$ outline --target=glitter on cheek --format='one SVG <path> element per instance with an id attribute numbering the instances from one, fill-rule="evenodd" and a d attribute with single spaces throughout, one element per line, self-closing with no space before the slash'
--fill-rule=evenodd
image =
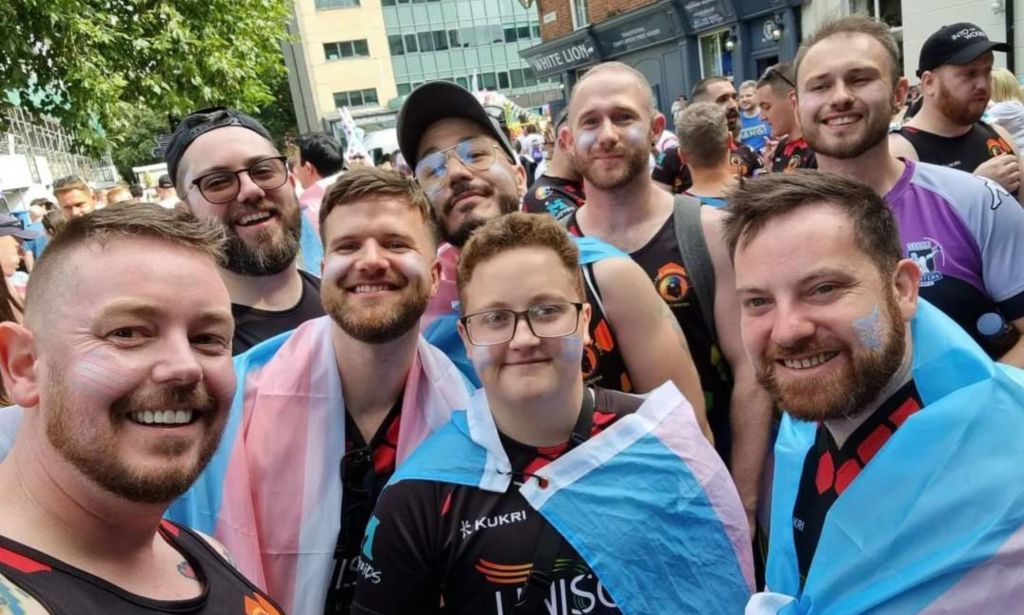
<path id="1" fill-rule="evenodd" d="M 876 350 L 882 347 L 884 338 L 884 334 L 880 312 L 877 303 L 868 315 L 853 321 L 853 327 L 860 341 L 864 347 L 870 350 Z"/>
<path id="2" fill-rule="evenodd" d="M 573 335 L 553 340 L 558 342 L 558 353 L 562 358 L 575 363 L 579 363 L 582 361 L 584 344 L 582 338 Z"/>
<path id="3" fill-rule="evenodd" d="M 490 369 L 497 363 L 501 353 L 500 349 L 502 345 L 493 346 L 473 346 L 467 349 L 467 354 L 478 374 L 482 374 L 486 370 Z"/>

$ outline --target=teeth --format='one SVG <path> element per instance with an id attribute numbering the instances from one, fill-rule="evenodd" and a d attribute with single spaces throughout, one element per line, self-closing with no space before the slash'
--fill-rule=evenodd
<path id="1" fill-rule="evenodd" d="M 389 290 L 389 286 L 382 284 L 373 285 L 365 284 L 357 285 L 354 290 L 355 293 L 360 293 L 377 292 Z"/>
<path id="2" fill-rule="evenodd" d="M 842 116 L 844 117 L 834 118 L 827 121 L 827 125 L 845 125 L 853 123 L 858 119 L 854 116 Z"/>
<path id="3" fill-rule="evenodd" d="M 147 411 L 131 413 L 128 417 L 134 422 L 147 425 L 154 424 L 183 425 L 191 422 L 194 414 L 192 410 L 179 410 L 151 411 Z"/>
<path id="4" fill-rule="evenodd" d="M 823 353 L 813 357 L 802 359 L 787 359 L 783 360 L 783 364 L 790 369 L 807 369 L 821 364 L 835 357 L 837 352 L 829 352 L 827 353 Z"/>
<path id="5" fill-rule="evenodd" d="M 238 224 L 245 225 L 264 220 L 270 218 L 270 214 L 266 212 L 260 212 L 243 216 L 238 222 Z"/>

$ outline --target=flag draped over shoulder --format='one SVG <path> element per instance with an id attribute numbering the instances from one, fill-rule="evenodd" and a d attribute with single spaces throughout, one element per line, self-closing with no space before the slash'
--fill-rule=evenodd
<path id="1" fill-rule="evenodd" d="M 805 456 L 815 439 L 815 425 L 784 418 L 777 442 L 771 537 L 767 575 L 768 593 L 755 595 L 746 613 L 792 615 L 875 613 L 1018 613 L 1024 603 L 1024 482 L 1019 477 L 1024 451 L 1024 371 L 992 362 L 958 325 L 922 299 L 912 325 L 914 358 L 913 377 L 925 406 L 907 420 L 870 461 L 830 509 L 802 592 L 791 527 L 794 505 Z"/>
<path id="2" fill-rule="evenodd" d="M 326 316 L 305 323 L 295 330 L 265 341 L 234 359 L 239 383 L 221 448 L 194 486 L 168 509 L 168 519 L 211 533 L 227 547 L 240 571 L 268 592 L 290 613 L 322 613 L 340 527 L 342 504 L 341 460 L 345 450 L 345 404 L 331 335 L 332 321 Z M 470 393 L 465 379 L 444 355 L 421 338 L 405 384 L 397 456 L 399 465 L 424 438 L 446 422 L 452 410 L 465 407 Z"/>
<path id="3" fill-rule="evenodd" d="M 745 514 L 727 469 L 701 433 L 690 405 L 670 382 L 652 392 L 640 408 L 546 466 L 541 473 L 548 482 L 543 489 L 533 477 L 520 488 L 523 496 L 581 555 L 626 615 L 701 613 L 740 614 L 753 588 L 752 556 Z M 503 449 L 483 390 L 473 396 L 468 411 L 453 413 L 452 421 L 427 440 L 394 475 L 390 483 L 411 479 L 433 480 L 476 487 L 500 493 L 509 489 L 511 465 Z M 594 522 L 597 515 L 615 522 Z"/>
<path id="4" fill-rule="evenodd" d="M 439 249 L 438 257 L 442 265 L 442 273 L 438 289 L 422 321 L 424 336 L 429 342 L 443 351 L 472 383 L 476 387 L 480 387 L 480 381 L 470 360 L 465 353 L 465 349 L 457 330 L 457 322 L 461 315 L 459 306 L 456 279 L 456 272 L 459 253 L 458 249 L 448 243 Z M 580 252 L 580 265 L 585 266 L 612 257 L 630 258 L 627 254 L 596 238 L 573 236 L 573 240 Z"/>

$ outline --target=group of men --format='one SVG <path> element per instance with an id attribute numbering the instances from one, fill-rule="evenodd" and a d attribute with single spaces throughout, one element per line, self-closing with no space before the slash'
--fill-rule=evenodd
<path id="1" fill-rule="evenodd" d="M 398 139 L 416 179 L 378 168 L 339 169 L 307 142 L 293 174 L 261 124 L 231 109 L 207 109 L 184 118 L 166 148 L 170 178 L 190 213 L 151 205 L 105 209 L 73 218 L 44 251 L 29 284 L 23 323 L 0 323 L 0 371 L 14 406 L 0 417 L 0 613 L 626 613 L 858 613 L 1013 609 L 1022 591 L 1024 513 L 1014 473 L 1024 415 L 1024 323 L 1024 210 L 1006 190 L 986 179 L 892 155 L 887 122 L 908 88 L 887 26 L 853 16 L 827 24 L 804 41 L 792 66 L 774 66 L 755 84 L 764 115 L 789 108 L 782 157 L 815 158 L 819 169 L 762 174 L 726 193 L 711 188 L 720 169 L 759 165 L 733 138 L 741 123 L 731 82 L 718 77 L 699 83 L 676 125 L 691 177 L 690 194 L 673 195 L 651 178 L 647 157 L 667 125 L 642 74 L 619 62 L 597 65 L 577 82 L 559 127 L 552 179 L 578 173 L 585 198 L 545 206 L 554 188 L 530 190 L 510 139 L 470 92 L 448 82 L 428 82 L 409 95 L 398 115 Z M 943 69 L 967 81 L 959 66 L 990 60 L 996 43 L 951 31 L 921 75 L 926 99 L 944 100 Z M 751 543 L 776 406 L 784 411 L 775 446 L 767 586 L 757 595 Z M 313 210 L 324 255 L 316 277 L 302 270 L 304 218 Z M 294 190 L 296 179 L 308 188 L 321 183 L 323 198 L 303 208 Z M 994 163 L 974 171 L 1011 181 Z"/>

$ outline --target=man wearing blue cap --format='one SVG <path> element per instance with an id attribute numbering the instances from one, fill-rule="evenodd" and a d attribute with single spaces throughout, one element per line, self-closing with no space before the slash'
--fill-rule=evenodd
<path id="1" fill-rule="evenodd" d="M 322 250 L 313 230 L 304 228 L 294 188 L 295 179 L 287 170 L 284 157 L 276 148 L 268 131 L 252 117 L 227 108 L 212 108 L 192 113 L 181 122 L 172 136 L 165 153 L 169 173 L 179 196 L 197 217 L 212 219 L 220 223 L 227 235 L 226 263 L 219 270 L 231 297 L 235 328 L 233 351 L 237 354 L 264 340 L 294 328 L 307 320 L 324 315 L 319 296 L 319 280 L 308 271 L 319 271 Z M 308 266 L 301 270 L 297 261 L 300 248 Z"/>
<path id="2" fill-rule="evenodd" d="M 1008 52 L 1012 49 L 1007 43 L 992 42 L 978 26 L 968 23 L 957 23 L 943 27 L 929 37 L 922 47 L 917 74 L 921 81 L 923 96 L 922 109 L 901 130 L 890 137 L 892 152 L 896 156 L 955 168 L 994 180 L 1009 192 L 1016 194 L 1020 184 L 1020 159 L 1013 145 L 1013 138 L 998 125 L 988 124 L 981 119 L 991 95 L 991 74 L 995 51 Z"/>

